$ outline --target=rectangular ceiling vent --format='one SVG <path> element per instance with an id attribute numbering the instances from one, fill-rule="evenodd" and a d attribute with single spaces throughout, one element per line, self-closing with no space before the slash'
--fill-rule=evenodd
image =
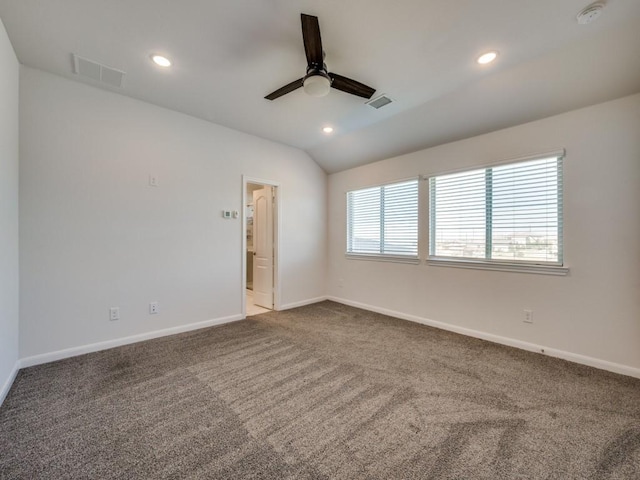
<path id="1" fill-rule="evenodd" d="M 123 83 L 125 72 L 115 69 L 91 60 L 72 54 L 74 67 L 74 73 L 80 76 L 85 77 L 112 87 L 121 88 Z"/>
<path id="2" fill-rule="evenodd" d="M 393 100 L 389 97 L 383 94 L 373 99 L 366 102 L 366 104 L 376 109 L 379 109 L 393 102 Z"/>

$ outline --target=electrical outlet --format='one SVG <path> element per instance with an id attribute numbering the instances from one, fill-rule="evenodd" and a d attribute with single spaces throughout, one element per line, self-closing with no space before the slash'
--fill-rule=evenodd
<path id="1" fill-rule="evenodd" d="M 150 303 L 149 304 L 149 314 L 155 314 L 159 313 L 159 311 L 158 302 L 152 302 Z"/>
<path id="2" fill-rule="evenodd" d="M 522 312 L 524 313 L 523 322 L 528 323 L 533 323 L 533 311 L 531 310 L 526 309 Z"/>
<path id="3" fill-rule="evenodd" d="M 341 278 L 339 279 L 338 280 L 338 288 L 343 288 L 344 286 L 344 280 L 345 279 Z"/>
<path id="4" fill-rule="evenodd" d="M 150 174 L 149 177 L 149 186 L 152 186 L 157 187 L 158 185 L 158 178 L 156 175 L 152 174 Z"/>
<path id="5" fill-rule="evenodd" d="M 120 319 L 119 308 L 117 307 L 111 307 L 109 311 L 110 311 L 110 320 L 113 321 L 118 320 Z"/>

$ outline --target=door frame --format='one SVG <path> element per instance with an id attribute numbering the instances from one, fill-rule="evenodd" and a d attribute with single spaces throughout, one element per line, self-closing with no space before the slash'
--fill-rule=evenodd
<path id="1" fill-rule="evenodd" d="M 273 287 L 274 291 L 273 306 L 273 310 L 280 310 L 280 277 L 279 258 L 281 231 L 280 230 L 280 213 L 281 209 L 280 194 L 280 183 L 270 180 L 242 175 L 242 206 L 241 213 L 242 223 L 241 242 L 242 248 L 241 252 L 242 256 L 241 291 L 241 310 L 243 318 L 246 318 L 246 271 L 247 267 L 246 256 L 247 247 L 246 242 L 247 219 L 246 215 L 247 195 L 247 184 L 257 184 L 273 187 L 274 197 L 273 226 L 273 244 L 274 248 L 273 263 Z"/>

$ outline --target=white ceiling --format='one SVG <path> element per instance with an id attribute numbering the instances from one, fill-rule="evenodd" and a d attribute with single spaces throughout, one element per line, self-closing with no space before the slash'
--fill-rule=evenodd
<path id="1" fill-rule="evenodd" d="M 123 89 L 105 88 L 164 107 L 306 150 L 328 173 L 528 121 L 640 91 L 640 0 L 610 0 L 601 18 L 586 27 L 578 24 L 574 17 L 590 0 L 341 0 L 19 0 L 0 0 L 0 14 L 20 63 L 83 82 L 72 71 L 71 52 L 126 72 Z M 364 105 L 364 99 L 334 90 L 325 98 L 310 98 L 300 89 L 272 102 L 263 98 L 266 94 L 304 75 L 306 64 L 300 26 L 300 12 L 318 16 L 329 70 L 365 83 L 392 97 L 396 102 L 379 110 Z M 481 66 L 474 62 L 477 55 L 493 48 L 501 53 L 493 65 Z M 165 71 L 150 62 L 150 53 L 164 53 L 175 65 Z M 330 137 L 320 130 L 327 124 L 336 128 Z"/>

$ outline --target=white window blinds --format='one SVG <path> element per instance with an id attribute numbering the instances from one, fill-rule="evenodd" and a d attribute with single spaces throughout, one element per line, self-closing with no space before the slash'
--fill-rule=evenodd
<path id="1" fill-rule="evenodd" d="M 347 192 L 347 254 L 353 254 L 387 256 L 395 256 L 413 258 L 418 258 L 418 179 L 413 180 Z"/>
<path id="2" fill-rule="evenodd" d="M 529 263 L 551 265 L 562 265 L 562 156 L 544 158 L 429 178 L 430 200 L 430 258 L 460 258 L 507 263 Z"/>

